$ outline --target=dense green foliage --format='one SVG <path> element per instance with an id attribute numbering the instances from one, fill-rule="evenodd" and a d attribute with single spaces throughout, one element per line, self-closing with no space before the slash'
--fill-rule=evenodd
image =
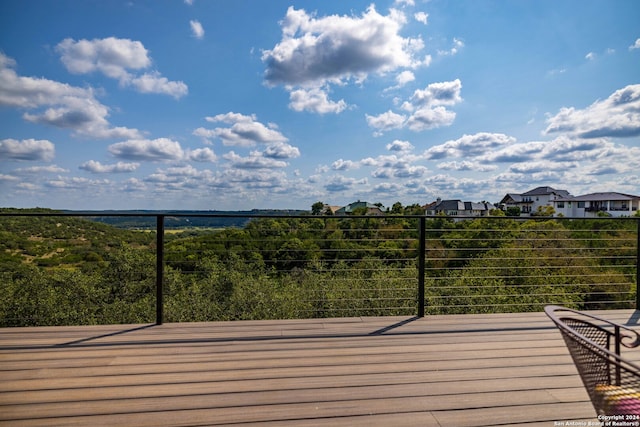
<path id="1" fill-rule="evenodd" d="M 324 216 L 318 203 L 315 216 L 255 218 L 240 228 L 200 229 L 186 228 L 181 232 L 169 232 L 165 234 L 164 305 L 165 321 L 189 321 L 383 315 L 415 315 L 417 304 L 419 207 L 396 204 L 384 217 L 363 216 L 337 217 Z M 461 221 L 440 217 L 426 219 L 426 313 L 462 313 L 539 310 L 546 303 L 560 303 L 580 308 L 625 307 L 635 298 L 636 220 L 556 220 L 542 217 L 528 220 L 498 217 Z M 120 229 L 88 218 L 68 216 L 0 216 L 0 326 L 132 323 L 147 323 L 155 321 L 155 288 L 156 284 L 155 232 Z"/>

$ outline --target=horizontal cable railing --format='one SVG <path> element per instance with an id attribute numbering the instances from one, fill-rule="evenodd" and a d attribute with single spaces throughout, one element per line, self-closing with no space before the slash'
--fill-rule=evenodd
<path id="1" fill-rule="evenodd" d="M 468 219 L 403 215 L 365 216 L 322 216 L 271 213 L 267 214 L 80 212 L 0 210 L 0 326 L 136 323 L 254 319 L 270 319 L 439 314 L 538 311 L 548 303 L 584 309 L 630 308 L 638 306 L 638 218 L 547 218 L 495 217 Z"/>

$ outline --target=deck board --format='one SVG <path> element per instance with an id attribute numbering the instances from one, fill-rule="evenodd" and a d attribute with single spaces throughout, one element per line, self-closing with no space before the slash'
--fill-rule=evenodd
<path id="1" fill-rule="evenodd" d="M 394 317 L 189 323 L 157 325 L 125 325 L 17 328 L 0 329 L 0 425 L 282 425 L 286 426 L 347 425 L 441 426 L 552 425 L 554 421 L 594 421 L 596 416 L 558 331 L 542 312 L 513 314 L 430 316 L 423 318 Z M 637 327 L 638 312 L 628 310 L 597 312 L 605 318 Z M 632 360 L 640 360 L 640 352 L 630 353 Z"/>

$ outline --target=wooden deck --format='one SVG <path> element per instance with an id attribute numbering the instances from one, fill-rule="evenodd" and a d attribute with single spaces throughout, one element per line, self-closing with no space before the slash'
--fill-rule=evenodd
<path id="1" fill-rule="evenodd" d="M 430 316 L 423 318 L 400 317 L 194 323 L 184 324 L 22 328 L 0 329 L 0 425 L 80 425 L 161 426 L 167 425 L 356 426 L 479 426 L 502 425 L 554 426 L 554 422 L 597 420 L 559 333 L 543 313 L 517 314 Z M 598 313 L 609 319 L 636 326 L 640 312 L 620 310 Z"/>

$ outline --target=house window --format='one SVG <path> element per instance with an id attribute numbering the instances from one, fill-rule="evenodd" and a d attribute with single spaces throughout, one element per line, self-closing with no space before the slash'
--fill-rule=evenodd
<path id="1" fill-rule="evenodd" d="M 558 202 L 558 208 L 560 209 L 564 209 L 564 202 Z"/>
<path id="2" fill-rule="evenodd" d="M 584 201 L 580 201 L 577 203 L 577 207 L 579 208 L 583 208 L 585 207 L 585 203 Z"/>

